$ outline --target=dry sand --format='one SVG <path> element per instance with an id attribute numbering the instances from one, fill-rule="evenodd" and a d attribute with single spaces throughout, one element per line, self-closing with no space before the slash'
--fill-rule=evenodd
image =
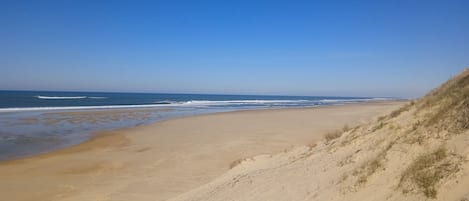
<path id="1" fill-rule="evenodd" d="M 29 200 L 39 201 L 44 200 L 114 200 L 149 200 L 156 201 L 169 199 L 207 183 L 227 172 L 236 160 L 258 155 L 276 153 L 295 146 L 307 145 L 322 139 L 326 132 L 341 128 L 344 124 L 353 125 L 365 122 L 399 107 L 404 102 L 378 102 L 340 106 L 329 106 L 316 108 L 249 111 L 215 114 L 169 120 L 150 125 L 99 133 L 95 138 L 76 146 L 53 152 L 23 159 L 0 162 L 0 196 L 2 200 L 24 201 Z M 239 171 L 243 164 L 233 170 Z"/>

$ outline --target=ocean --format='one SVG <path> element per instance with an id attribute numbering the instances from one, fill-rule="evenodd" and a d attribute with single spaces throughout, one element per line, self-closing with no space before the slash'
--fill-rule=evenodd
<path id="1" fill-rule="evenodd" d="M 139 93 L 70 92 L 36 91 L 0 91 L 0 160 L 13 159 L 50 151 L 79 143 L 91 137 L 93 132 L 142 125 L 173 118 L 221 112 L 264 109 L 314 107 L 325 105 L 345 104 L 378 100 L 383 100 L 387 98 L 359 97 L 294 96 L 229 95 L 187 94 Z"/>

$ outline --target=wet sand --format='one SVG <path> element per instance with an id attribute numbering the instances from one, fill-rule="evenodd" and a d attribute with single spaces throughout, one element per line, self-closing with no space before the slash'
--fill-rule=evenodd
<path id="1" fill-rule="evenodd" d="M 108 109 L 106 110 L 94 110 L 72 111 L 46 112 L 38 117 L 20 118 L 18 124 L 42 124 L 46 126 L 50 126 L 57 125 L 62 123 L 75 124 L 84 124 L 82 123 L 94 124 L 110 122 L 114 122 L 126 120 L 133 120 L 144 121 L 148 120 L 153 113 L 166 112 L 172 109 Z"/>

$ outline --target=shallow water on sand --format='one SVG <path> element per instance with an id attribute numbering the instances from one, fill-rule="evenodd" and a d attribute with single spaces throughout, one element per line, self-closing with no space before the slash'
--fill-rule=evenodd
<path id="1" fill-rule="evenodd" d="M 45 152 L 74 145 L 84 141 L 91 137 L 93 132 L 107 130 L 137 126 L 178 117 L 218 112 L 233 111 L 229 109 L 217 109 L 203 110 L 195 108 L 159 109 L 153 109 L 149 109 L 91 110 L 65 111 L 46 111 L 22 112 L 0 113 L 0 160 L 12 159 Z"/>

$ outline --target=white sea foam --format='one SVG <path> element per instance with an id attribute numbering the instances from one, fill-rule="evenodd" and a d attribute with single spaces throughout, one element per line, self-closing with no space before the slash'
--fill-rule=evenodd
<path id="1" fill-rule="evenodd" d="M 362 99 L 333 99 L 311 100 L 229 100 L 219 101 L 199 100 L 195 100 L 183 102 L 173 101 L 162 101 L 154 102 L 154 104 L 130 105 L 114 105 L 92 106 L 74 106 L 52 107 L 38 107 L 16 108 L 0 108 L 0 112 L 9 112 L 32 111 L 61 110 L 77 110 L 100 109 L 119 109 L 134 108 L 175 107 L 196 107 L 203 106 L 201 107 L 220 106 L 241 106 L 246 105 L 269 106 L 296 106 L 301 107 L 308 106 L 312 106 L 320 104 L 336 104 L 358 102 L 363 102 L 377 100 L 393 100 L 388 98 L 364 98 Z M 46 97 L 52 99 L 79 99 L 83 97 Z M 94 97 L 97 98 L 107 98 L 105 97 Z M 40 97 L 44 98 L 44 96 L 40 96 Z"/>
<path id="2" fill-rule="evenodd" d="M 206 106 L 219 105 L 217 106 L 224 105 L 248 105 L 246 104 L 255 105 L 259 105 L 266 104 L 264 105 L 280 104 L 307 103 L 312 101 L 306 100 L 228 100 L 218 101 L 202 100 L 180 101 L 172 101 L 166 100 L 164 101 L 160 101 L 154 102 L 154 103 L 162 105 L 181 106 Z"/>
<path id="3" fill-rule="evenodd" d="M 39 95 L 34 97 L 37 97 L 35 98 L 42 99 L 54 99 L 58 100 L 63 99 L 105 99 L 108 97 L 96 97 L 80 96 L 43 96 Z"/>
<path id="4" fill-rule="evenodd" d="M 42 96 L 38 95 L 40 96 L 35 96 L 36 98 L 41 99 L 84 99 L 88 97 L 86 96 Z"/>
<path id="5" fill-rule="evenodd" d="M 115 105 L 93 106 L 78 106 L 46 107 L 36 107 L 14 108 L 0 108 L 0 112 L 10 112 L 33 111 L 61 110 L 77 110 L 100 109 L 115 109 L 138 108 L 171 107 L 185 107 L 208 106 L 215 106 L 232 105 L 255 104 L 259 105 L 276 104 L 283 104 L 292 103 L 307 102 L 307 100 L 241 100 L 219 101 L 212 101 L 198 100 L 196 101 L 179 102 L 171 101 L 165 101 L 155 102 L 155 104 L 131 105 Z"/>
<path id="6" fill-rule="evenodd" d="M 0 113 L 3 112 L 12 112 L 31 111 L 36 111 L 57 110 L 79 110 L 100 109 L 116 109 L 137 108 L 148 108 L 164 106 L 164 105 L 157 104 L 154 104 L 150 105 L 115 105 L 95 106 L 74 106 L 54 107 L 35 107 L 15 108 L 0 108 Z"/>
<path id="7" fill-rule="evenodd" d="M 192 101 L 188 101 L 181 104 L 188 105 L 230 105 L 234 104 L 238 105 L 247 104 L 260 104 L 258 105 L 265 104 L 274 104 L 301 103 L 306 103 L 310 101 L 306 100 L 234 100 L 218 101 L 198 100 L 194 100 Z"/>

